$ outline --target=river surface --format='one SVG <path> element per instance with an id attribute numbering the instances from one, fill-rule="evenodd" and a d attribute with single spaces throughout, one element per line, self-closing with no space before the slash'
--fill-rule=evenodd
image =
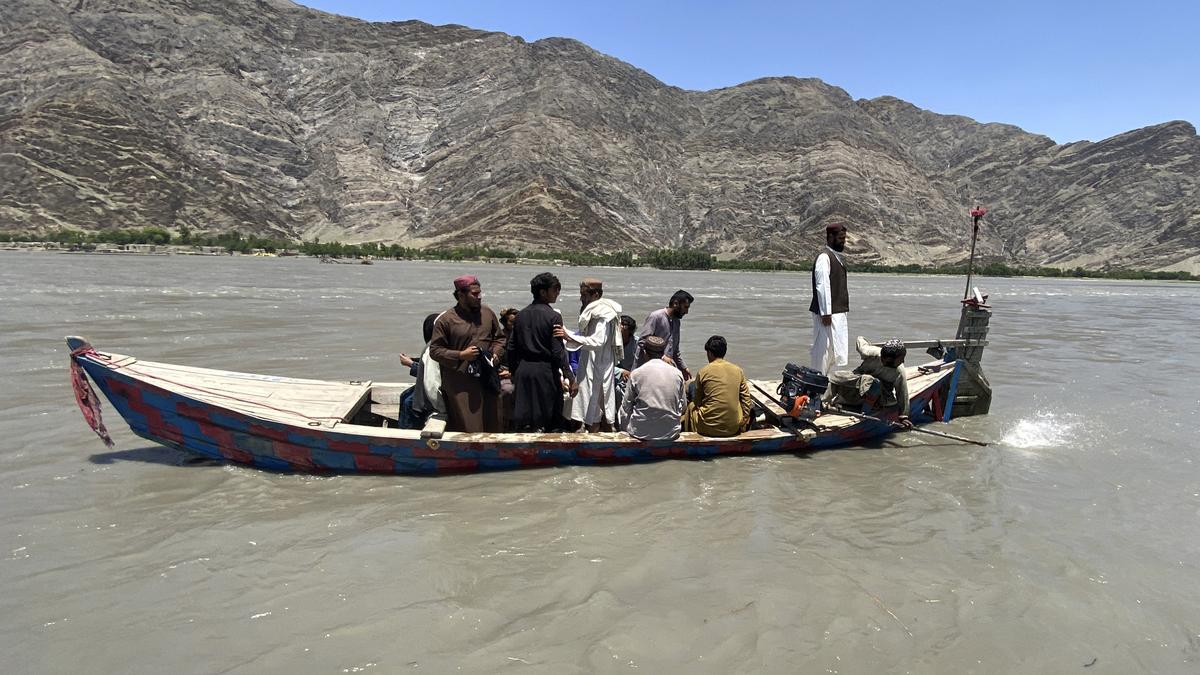
<path id="1" fill-rule="evenodd" d="M 319 264 L 314 259 L 155 257 L 0 252 L 0 515 L 0 668 L 7 673 L 703 672 L 707 673 L 1200 673 L 1200 381 L 1198 377 L 1200 284 L 981 278 L 995 311 L 984 367 L 995 389 L 992 413 L 939 428 L 992 442 L 983 448 L 911 433 L 866 447 L 815 453 L 607 467 L 569 467 L 447 477 L 306 476 L 203 463 L 132 435 L 106 400 L 103 409 L 117 447 L 107 450 L 83 422 L 70 391 L 64 335 L 86 335 L 98 349 L 188 365 L 313 378 L 406 381 L 397 351 L 420 352 L 423 315 L 450 306 L 450 279 L 465 271 L 479 274 L 489 306 L 526 305 L 533 266 L 380 262 L 372 266 Z M 697 296 L 681 332 L 692 370 L 703 363 L 703 341 L 716 332 L 729 338 L 729 357 L 752 377 L 776 378 L 786 361 L 805 362 L 810 338 L 808 275 L 558 268 L 568 324 L 578 316 L 574 288 L 584 275 L 602 277 L 607 293 L 640 321 L 680 287 Z M 850 334 L 876 339 L 954 337 L 962 278 L 851 274 Z"/>

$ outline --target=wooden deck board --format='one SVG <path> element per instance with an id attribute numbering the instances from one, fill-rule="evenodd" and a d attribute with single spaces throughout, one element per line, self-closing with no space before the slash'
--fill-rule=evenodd
<path id="1" fill-rule="evenodd" d="M 778 418 L 785 417 L 788 413 L 779 404 L 776 398 L 776 393 L 781 381 L 777 380 L 749 380 L 751 397 L 760 405 L 767 410 L 768 414 Z"/>
<path id="2" fill-rule="evenodd" d="M 395 421 L 399 421 L 399 407 L 395 404 L 387 404 L 371 403 L 370 410 L 372 414 Z"/>
<path id="3" fill-rule="evenodd" d="M 440 439 L 444 435 L 447 423 L 447 419 L 441 414 L 435 413 L 428 418 L 421 432 L 421 438 L 426 439 Z"/>
<path id="4" fill-rule="evenodd" d="M 144 361 L 122 365 L 120 370 L 153 384 L 209 404 L 268 419 L 302 423 L 319 422 L 324 426 L 332 426 L 345 419 L 363 404 L 371 388 L 371 381 L 341 382 L 278 377 L 190 367 Z"/>

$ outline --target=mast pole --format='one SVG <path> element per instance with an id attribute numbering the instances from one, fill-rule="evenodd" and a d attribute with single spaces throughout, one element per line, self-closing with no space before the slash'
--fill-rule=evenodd
<path id="1" fill-rule="evenodd" d="M 973 274 L 973 268 L 975 256 L 976 243 L 981 221 L 987 210 L 978 205 L 970 211 L 973 222 L 973 227 L 971 248 L 966 287 L 964 293 L 964 299 L 970 298 L 971 294 L 971 282 Z"/>

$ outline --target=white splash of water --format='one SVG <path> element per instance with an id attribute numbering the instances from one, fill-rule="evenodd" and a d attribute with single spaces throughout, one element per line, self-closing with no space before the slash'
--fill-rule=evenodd
<path id="1" fill-rule="evenodd" d="M 1034 417 L 1019 420 L 1014 427 L 1007 431 L 1001 441 L 1005 445 L 1016 448 L 1024 449 L 1062 447 L 1070 444 L 1075 438 L 1080 425 L 1073 415 L 1039 410 Z"/>

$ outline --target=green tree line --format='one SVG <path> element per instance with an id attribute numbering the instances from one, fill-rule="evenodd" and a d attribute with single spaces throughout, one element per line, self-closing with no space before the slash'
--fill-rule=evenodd
<path id="1" fill-rule="evenodd" d="M 373 242 L 353 244 L 315 240 L 301 242 L 229 232 L 196 234 L 183 225 L 177 235 L 161 227 L 109 229 L 93 232 L 58 228 L 44 233 L 0 232 L 0 242 L 50 242 L 87 248 L 102 244 L 167 244 L 224 247 L 228 252 L 247 252 L 257 249 L 273 252 L 297 248 L 306 255 L 336 257 L 367 257 L 415 260 L 535 260 L 579 266 L 650 267 L 661 269 L 784 271 L 809 271 L 812 261 L 792 262 L 753 260 L 718 260 L 708 252 L 691 249 L 654 249 L 637 254 L 631 251 L 604 253 L 581 251 L 519 251 L 483 246 L 416 248 Z M 1196 275 L 1181 271 L 1113 270 L 1086 270 L 1080 267 L 1068 269 L 1033 266 L 1014 266 L 996 262 L 978 264 L 973 271 L 977 276 L 1000 277 L 1028 276 L 1061 278 L 1093 278 L 1147 280 L 1200 280 Z M 932 266 L 914 264 L 886 265 L 852 262 L 848 267 L 851 272 L 950 275 L 966 276 L 967 264 Z"/>
<path id="2" fill-rule="evenodd" d="M 1063 278 L 1088 278 L 1150 280 L 1175 280 L 1194 281 L 1200 278 L 1185 271 L 1111 270 L 1089 270 L 1079 267 L 1065 269 L 1035 266 L 1014 266 L 996 262 L 992 262 L 975 266 L 973 273 L 977 276 L 992 277 L 1014 277 L 1021 276 Z M 925 266 L 913 264 L 891 265 L 868 264 L 852 265 L 847 266 L 852 271 L 876 273 L 943 275 L 966 276 L 969 267 L 965 264 L 938 266 Z"/>
<path id="3" fill-rule="evenodd" d="M 244 235 L 237 232 L 207 233 L 196 236 L 185 225 L 177 235 L 161 227 L 131 228 L 115 228 L 92 232 L 64 229 L 52 230 L 44 233 L 0 232 L 0 242 L 50 242 L 93 249 L 97 244 L 110 244 L 119 245 L 136 244 L 209 246 L 222 247 L 229 251 L 248 252 L 256 248 L 272 252 L 295 247 L 296 243 L 288 240 Z"/>

